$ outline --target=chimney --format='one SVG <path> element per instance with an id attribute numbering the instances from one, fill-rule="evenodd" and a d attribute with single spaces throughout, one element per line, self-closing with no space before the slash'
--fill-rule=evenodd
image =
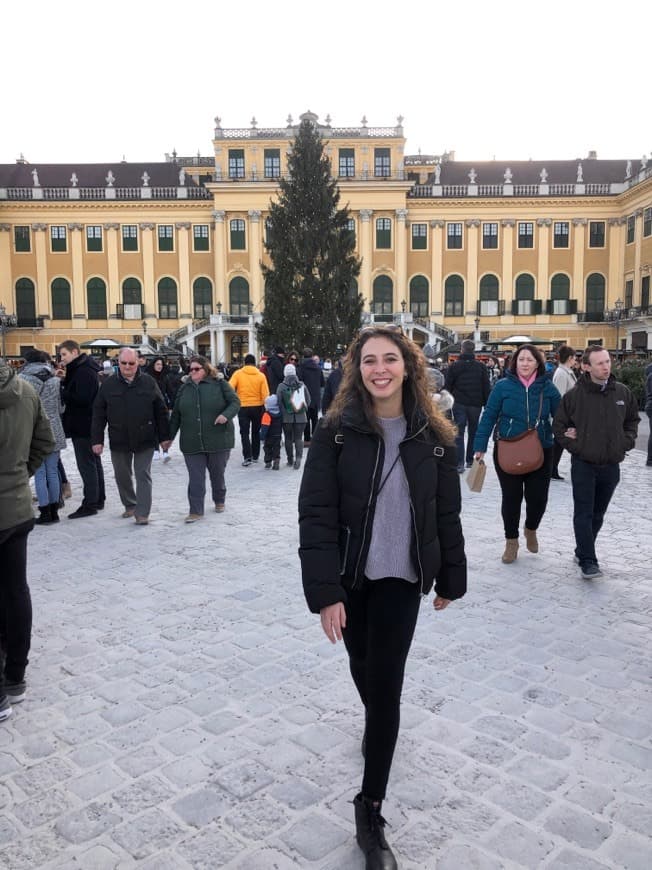
<path id="1" fill-rule="evenodd" d="M 588 151 L 588 155 L 587 159 L 592 160 L 597 160 L 597 151 L 593 150 Z"/>

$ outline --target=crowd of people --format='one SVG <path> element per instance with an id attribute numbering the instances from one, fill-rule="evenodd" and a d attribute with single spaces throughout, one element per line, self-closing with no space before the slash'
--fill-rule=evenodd
<path id="1" fill-rule="evenodd" d="M 434 589 L 434 609 L 438 614 L 466 593 L 467 567 L 461 521 L 461 479 L 470 467 L 483 462 L 493 439 L 493 461 L 500 486 L 505 546 L 501 561 L 511 565 L 518 557 L 522 507 L 525 501 L 523 533 L 528 552 L 539 552 L 538 530 L 544 518 L 551 480 L 562 480 L 558 465 L 564 449 L 570 453 L 576 559 L 583 579 L 602 576 L 595 545 L 626 454 L 636 445 L 639 406 L 629 389 L 612 377 L 610 353 L 596 345 L 585 349 L 578 372 L 574 348 L 561 347 L 558 366 L 551 370 L 539 348 L 523 343 L 498 373 L 476 358 L 473 341 L 462 342 L 460 357 L 443 371 L 398 328 L 388 325 L 361 328 L 342 363 L 326 366 L 306 347 L 300 354 L 277 345 L 262 370 L 251 353 L 234 373 L 222 371 L 198 354 L 176 371 L 158 357 L 145 364 L 137 350 L 122 347 L 115 360 L 99 364 L 73 341 L 62 342 L 58 364 L 41 350 L 28 351 L 20 372 L 0 363 L 0 618 L 1 662 L 0 721 L 26 696 L 25 674 L 31 637 L 31 605 L 26 575 L 27 537 L 33 526 L 58 523 L 67 483 L 62 454 L 70 438 L 84 493 L 70 520 L 94 516 L 105 508 L 106 494 L 102 461 L 106 435 L 123 517 L 147 527 L 152 501 L 152 463 L 156 456 L 170 462 L 175 436 L 188 473 L 186 524 L 204 518 L 207 474 L 215 513 L 226 511 L 226 468 L 234 446 L 237 416 L 244 468 L 259 463 L 262 448 L 264 469 L 280 471 L 283 443 L 288 467 L 300 469 L 308 446 L 299 495 L 299 552 L 305 597 L 331 643 L 343 639 L 364 715 L 364 774 L 354 805 L 356 836 L 370 870 L 391 870 L 397 866 L 384 834 L 382 810 L 399 729 L 399 712 L 404 673 L 422 596 Z M 652 364 L 648 367 L 646 412 L 652 417 Z M 39 517 L 34 518 L 29 480 L 33 474 Z M 647 466 L 652 466 L 650 437 Z"/>

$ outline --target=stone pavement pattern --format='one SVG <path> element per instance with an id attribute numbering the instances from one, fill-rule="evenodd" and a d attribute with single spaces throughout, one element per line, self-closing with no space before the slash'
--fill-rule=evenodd
<path id="1" fill-rule="evenodd" d="M 112 480 L 105 512 L 97 517 L 36 529 L 30 537 L 29 570 L 36 619 L 27 698 L 0 728 L 0 865 L 7 870 L 124 870 L 135 867 L 145 870 L 297 870 L 363 870 L 364 860 L 354 841 L 351 801 L 360 783 L 362 713 L 350 680 L 343 646 L 331 647 L 302 600 L 297 556 L 296 499 L 300 472 L 241 468 L 237 449 L 227 470 L 227 511 L 184 526 L 186 470 L 174 447 L 170 464 L 154 463 L 154 511 L 148 528 L 119 518 L 121 509 Z M 469 564 L 469 595 L 437 615 L 429 602 L 423 604 L 405 683 L 402 728 L 384 813 L 391 824 L 387 834 L 404 870 L 491 870 L 517 868 L 649 870 L 652 844 L 652 703 L 650 677 L 652 475 L 640 450 L 629 456 L 598 545 L 604 579 L 584 582 L 572 562 L 571 482 L 553 483 L 538 556 L 522 550 L 515 564 L 503 566 L 498 485 L 491 467 L 483 494 L 471 494 L 463 483 L 464 523 Z M 80 502 L 72 450 L 63 455 L 75 489 L 69 512 Z"/>

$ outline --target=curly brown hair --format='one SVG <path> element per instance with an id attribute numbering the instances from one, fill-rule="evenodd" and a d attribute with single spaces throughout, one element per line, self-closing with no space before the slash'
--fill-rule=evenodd
<path id="1" fill-rule="evenodd" d="M 361 360 L 363 347 L 369 339 L 375 337 L 387 338 L 396 345 L 404 361 L 406 377 L 403 386 L 403 399 L 409 398 L 413 406 L 421 412 L 442 443 L 449 445 L 454 444 L 456 431 L 452 422 L 441 412 L 433 401 L 426 374 L 425 358 L 419 346 L 398 329 L 386 326 L 375 326 L 362 329 L 347 350 L 342 383 L 326 415 L 326 423 L 335 426 L 340 426 L 345 408 L 350 404 L 359 404 L 369 425 L 377 432 L 381 432 L 374 409 L 371 395 L 363 384 L 361 373 Z"/>

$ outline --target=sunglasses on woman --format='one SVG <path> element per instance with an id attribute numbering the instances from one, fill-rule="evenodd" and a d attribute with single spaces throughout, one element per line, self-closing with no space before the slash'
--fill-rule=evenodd
<path id="1" fill-rule="evenodd" d="M 369 333 L 375 333 L 381 335 L 385 332 L 390 332 L 404 334 L 401 326 L 393 323 L 386 323 L 381 324 L 377 324 L 365 326 L 360 329 L 358 334 L 361 335 Z"/>

